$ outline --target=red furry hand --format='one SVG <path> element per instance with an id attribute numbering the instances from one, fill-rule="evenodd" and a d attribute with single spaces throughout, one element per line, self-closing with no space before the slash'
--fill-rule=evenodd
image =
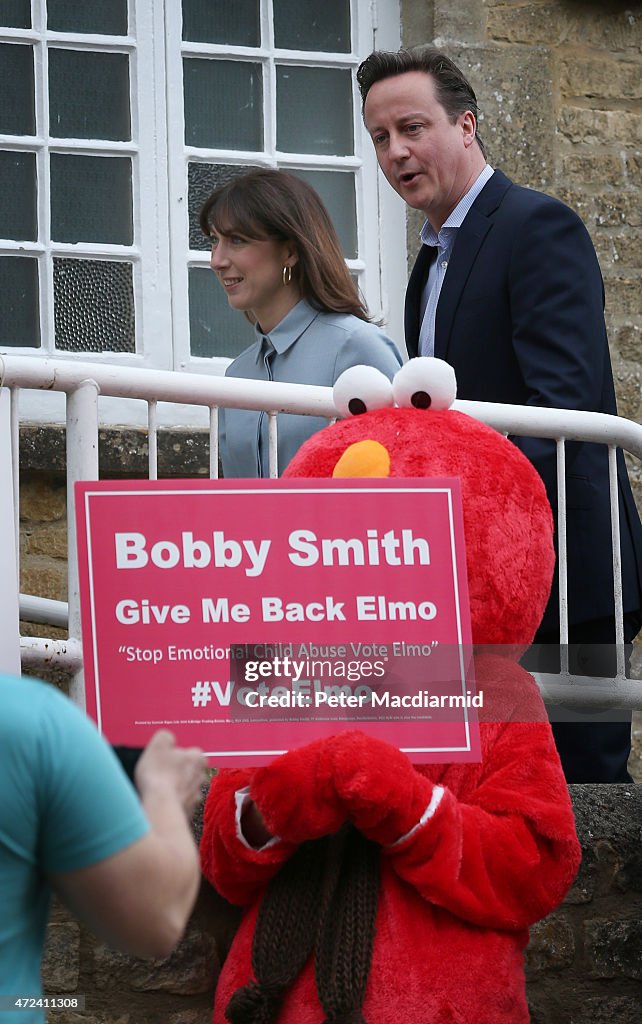
<path id="1" fill-rule="evenodd" d="M 393 844 L 418 824 L 431 799 L 434 784 L 417 772 L 406 755 L 390 744 L 355 731 L 337 736 L 334 741 L 334 774 L 336 790 L 355 826 L 367 837 L 385 846 Z"/>
<path id="2" fill-rule="evenodd" d="M 256 771 L 250 785 L 250 793 L 269 831 L 290 843 L 299 843 L 336 832 L 347 819 L 347 813 L 335 792 L 332 765 L 332 740 L 320 740 L 282 755 L 269 765 Z"/>

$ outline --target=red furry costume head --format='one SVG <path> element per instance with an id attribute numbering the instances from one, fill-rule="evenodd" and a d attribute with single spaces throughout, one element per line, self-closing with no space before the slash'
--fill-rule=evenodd
<path id="1" fill-rule="evenodd" d="M 288 466 L 283 477 L 459 477 L 461 483 L 473 640 L 480 644 L 530 644 L 540 622 L 550 590 L 554 564 L 552 515 L 543 483 L 529 461 L 512 443 L 489 427 L 449 408 L 454 398 L 454 376 L 450 367 L 438 359 L 413 359 L 398 372 L 394 384 L 398 406 L 392 407 L 392 385 L 379 373 L 377 404 L 383 403 L 388 385 L 391 405 L 349 417 L 309 439 Z M 338 403 L 344 412 L 368 401 L 374 370 L 366 367 L 353 367 L 334 385 Z M 414 401 L 430 402 L 429 407 L 417 408 L 412 401 L 414 394 L 425 396 Z"/>
<path id="2" fill-rule="evenodd" d="M 525 457 L 503 436 L 466 416 L 447 410 L 455 396 L 452 370 L 438 360 L 417 359 L 405 365 L 391 384 L 371 368 L 353 367 L 335 384 L 335 402 L 344 419 L 309 439 L 288 467 L 285 477 L 459 476 L 461 484 L 474 643 L 500 646 L 475 658 L 477 685 L 507 695 L 501 718 L 480 724 L 482 764 L 413 766 L 402 751 L 354 730 L 292 751 L 259 770 L 220 772 L 207 797 L 202 848 L 203 871 L 226 898 L 248 907 L 218 985 L 214 1020 L 251 1024 L 350 1024 L 396 1020 L 430 1024 L 524 1024 L 528 1019 L 521 962 L 529 924 L 551 911 L 562 898 L 577 869 L 579 853 L 570 801 L 546 717 L 533 680 L 511 658 L 534 634 L 546 604 L 553 570 L 552 518 L 542 482 Z M 512 714 L 515 695 L 528 710 L 527 722 Z"/>

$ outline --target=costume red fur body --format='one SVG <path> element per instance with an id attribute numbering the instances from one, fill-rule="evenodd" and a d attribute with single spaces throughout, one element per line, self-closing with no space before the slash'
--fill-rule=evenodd
<path id="1" fill-rule="evenodd" d="M 406 756 L 390 749 L 390 764 L 401 767 L 403 797 L 411 787 L 424 810 L 440 795 L 433 814 L 418 826 L 421 810 L 404 840 L 384 845 L 373 957 L 362 1011 L 367 1024 L 524 1024 L 528 1021 L 522 961 L 530 925 L 560 904 L 580 863 L 571 805 L 549 725 L 534 681 L 515 661 L 519 645 L 530 641 L 546 602 L 552 568 L 550 510 L 542 501 L 539 478 L 513 445 L 485 427 L 455 413 L 387 409 L 338 423 L 308 441 L 286 475 L 329 476 L 347 445 L 361 437 L 374 438 L 391 451 L 391 476 L 461 476 L 474 642 L 501 645 L 476 654 L 475 669 L 478 688 L 497 697 L 481 726 L 482 763 L 475 765 L 431 765 L 412 768 L 396 760 Z M 201 852 L 204 873 L 227 900 L 247 907 L 218 984 L 214 1024 L 223 1024 L 226 1005 L 234 992 L 251 978 L 251 946 L 258 907 L 267 883 L 297 847 L 284 840 L 254 851 L 238 835 L 235 793 L 249 785 L 268 825 L 283 817 L 278 795 L 286 793 L 296 818 L 296 799 L 305 812 L 297 819 L 297 841 L 320 836 L 339 805 L 359 829 L 363 820 L 381 823 L 387 802 L 397 803 L 382 745 L 355 731 L 294 752 L 274 761 L 274 769 L 223 771 L 213 782 L 206 804 Z M 278 1018 L 279 1024 L 320 1024 L 324 1020 L 311 959 L 288 991 Z"/>

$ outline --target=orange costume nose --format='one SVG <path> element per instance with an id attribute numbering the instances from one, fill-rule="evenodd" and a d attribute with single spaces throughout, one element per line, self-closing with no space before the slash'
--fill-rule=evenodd
<path id="1" fill-rule="evenodd" d="M 388 477 L 390 473 L 390 456 L 387 449 L 377 441 L 371 440 L 361 440 L 350 445 L 344 452 L 335 466 L 332 474 L 333 478 L 366 477 Z"/>

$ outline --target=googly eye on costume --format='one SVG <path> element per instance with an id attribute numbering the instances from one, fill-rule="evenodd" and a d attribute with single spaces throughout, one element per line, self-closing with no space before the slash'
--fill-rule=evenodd
<path id="1" fill-rule="evenodd" d="M 344 417 L 357 415 L 393 405 L 391 382 L 382 372 L 372 366 L 362 365 L 355 365 L 344 371 L 335 382 L 333 389 L 333 397 L 335 405 L 340 415 Z"/>
<path id="2" fill-rule="evenodd" d="M 392 382 L 392 393 L 395 404 L 400 407 L 439 410 L 450 409 L 455 399 L 457 390 L 455 373 L 452 367 L 443 360 L 433 357 L 417 357 L 408 361 L 395 375 Z"/>
<path id="3" fill-rule="evenodd" d="M 333 393 L 334 402 L 340 416 L 353 416 L 395 405 L 402 408 L 444 410 L 451 407 L 456 397 L 456 379 L 454 369 L 443 360 L 433 357 L 417 357 L 408 361 L 395 375 L 392 382 L 380 371 L 373 367 L 364 365 L 356 365 L 343 372 L 334 384 Z"/>

